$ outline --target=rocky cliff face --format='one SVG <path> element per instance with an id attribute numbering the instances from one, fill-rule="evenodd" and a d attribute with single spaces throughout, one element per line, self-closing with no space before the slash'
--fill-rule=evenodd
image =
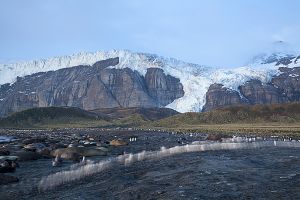
<path id="1" fill-rule="evenodd" d="M 212 84 L 209 88 L 206 94 L 206 103 L 204 106 L 202 111 L 208 111 L 216 108 L 229 106 L 231 105 L 235 105 L 244 104 L 245 102 L 245 100 L 241 98 L 238 92 L 233 90 L 231 90 L 225 87 L 221 84 Z"/>
<path id="2" fill-rule="evenodd" d="M 250 104 L 275 104 L 282 103 L 286 102 L 286 98 L 278 88 L 274 87 L 274 85 L 267 83 L 262 83 L 261 81 L 257 80 L 251 80 L 240 86 L 239 89 L 241 93 L 242 96 L 247 100 L 246 102 Z"/>
<path id="3" fill-rule="evenodd" d="M 22 77 L 18 77 L 16 82 L 12 85 L 6 84 L 0 86 L 0 116 L 5 116 L 11 113 L 34 107 L 63 106 L 72 106 L 82 108 L 86 110 L 92 110 L 102 108 L 125 107 L 158 107 L 165 106 L 173 101 L 177 98 L 182 97 L 184 94 L 182 85 L 178 79 L 164 74 L 163 70 L 154 68 L 148 68 L 144 77 L 138 72 L 128 68 L 120 69 L 107 68 L 119 64 L 119 57 L 97 62 L 91 66 L 84 65 L 68 68 L 61 69 L 56 71 L 42 72 Z"/>
<path id="4" fill-rule="evenodd" d="M 180 80 L 169 75 L 165 75 L 162 69 L 156 68 L 148 68 L 145 77 L 146 84 L 149 92 L 149 95 L 154 98 L 158 103 L 159 101 L 159 106 L 169 105 L 172 101 L 183 96 L 184 94 L 182 85 L 180 84 Z M 169 100 L 174 99 L 171 101 Z"/>
<path id="5" fill-rule="evenodd" d="M 282 67 L 278 69 L 282 72 L 278 75 L 273 77 L 269 83 L 263 83 L 258 80 L 251 80 L 242 85 L 238 87 L 239 92 L 235 91 L 231 91 L 230 89 L 226 88 L 221 84 L 214 84 L 210 86 L 206 94 L 206 103 L 202 111 L 208 111 L 216 108 L 220 108 L 234 105 L 243 104 L 247 104 L 251 105 L 258 104 L 277 104 L 282 103 L 295 102 L 300 101 L 300 67 L 290 68 Z"/>
<path id="6" fill-rule="evenodd" d="M 278 76 L 274 77 L 271 82 L 274 86 L 276 86 L 281 93 L 285 96 L 286 100 L 286 101 L 291 102 L 300 101 L 300 67 L 297 67 L 293 68 L 280 68 L 280 71 L 283 73 Z"/>

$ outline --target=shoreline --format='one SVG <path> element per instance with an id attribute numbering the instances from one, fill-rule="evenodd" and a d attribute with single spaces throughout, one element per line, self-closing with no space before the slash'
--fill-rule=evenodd
<path id="1" fill-rule="evenodd" d="M 101 133 L 101 135 L 106 132 L 111 134 L 112 133 L 128 133 L 132 134 L 140 132 L 164 132 L 170 134 L 196 134 L 204 136 L 211 135 L 222 135 L 228 137 L 240 136 L 241 137 L 258 137 L 271 138 L 275 137 L 283 139 L 291 139 L 300 140 L 300 124 L 295 123 L 291 124 L 286 124 L 271 123 L 267 124 L 214 124 L 188 125 L 172 127 L 148 126 L 126 127 L 113 127 L 109 128 L 97 127 L 68 127 L 64 128 L 56 127 L 58 128 L 50 127 L 14 128 L 0 128 L 0 135 L 7 136 L 13 136 L 20 135 L 17 133 L 24 133 L 21 135 L 26 137 L 25 133 L 42 132 L 45 137 L 47 133 L 51 134 L 58 133 L 63 133 L 63 135 L 73 134 L 77 134 L 81 132 L 86 133 L 90 131 L 95 132 L 95 131 Z"/>

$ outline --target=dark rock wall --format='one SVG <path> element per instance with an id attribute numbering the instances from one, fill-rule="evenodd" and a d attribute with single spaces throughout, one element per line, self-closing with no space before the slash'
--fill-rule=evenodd
<path id="1" fill-rule="evenodd" d="M 160 102 L 158 106 L 162 106 L 170 104 L 173 100 L 181 97 L 184 95 L 183 88 L 182 84 L 180 84 L 180 80 L 176 78 L 169 75 L 165 75 L 162 69 L 156 68 L 148 68 L 145 77 L 145 79 L 148 91 L 149 91 L 149 95 L 158 102 Z"/>
<path id="2" fill-rule="evenodd" d="M 276 86 L 287 99 L 288 102 L 291 102 L 300 101 L 300 67 L 297 67 L 293 68 L 280 68 L 280 71 L 284 72 L 278 76 L 274 77 L 271 82 L 272 84 Z"/>
<path id="3" fill-rule="evenodd" d="M 271 84 L 263 84 L 261 81 L 257 80 L 250 80 L 243 85 L 239 87 L 239 89 L 241 93 L 248 101 L 248 103 L 253 104 L 273 104 L 282 103 L 286 102 L 286 99 L 279 89 L 278 89 Z"/>
<path id="4" fill-rule="evenodd" d="M 11 85 L 7 84 L 0 86 L 0 116 L 5 116 L 11 113 L 34 107 L 63 106 L 72 106 L 82 108 L 88 110 L 92 110 L 102 108 L 125 107 L 158 107 L 165 106 L 180 97 L 184 95 L 182 85 L 178 79 L 164 74 L 163 70 L 159 69 L 148 69 L 145 77 L 140 75 L 139 73 L 128 68 L 122 69 L 116 69 L 106 68 L 118 64 L 118 58 L 114 58 L 103 61 L 99 61 L 92 66 L 79 66 L 35 74 L 23 77 L 18 77 L 16 82 Z"/>
<path id="5" fill-rule="evenodd" d="M 209 88 L 207 93 L 206 94 L 206 103 L 202 111 L 207 111 L 211 110 L 215 108 L 224 107 L 232 105 L 237 105 L 244 104 L 245 102 L 245 100 L 241 98 L 239 93 L 237 91 L 231 90 L 227 88 L 223 87 L 223 85 L 221 84 L 212 84 Z"/>

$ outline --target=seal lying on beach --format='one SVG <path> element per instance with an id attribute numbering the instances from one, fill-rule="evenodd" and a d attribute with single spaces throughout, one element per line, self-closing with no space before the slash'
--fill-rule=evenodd
<path id="1" fill-rule="evenodd" d="M 17 162 L 18 157 L 16 156 L 0 156 L 0 173 L 4 173 L 13 172 L 16 170 L 16 167 L 20 167 L 19 166 Z"/>
<path id="2" fill-rule="evenodd" d="M 86 156 L 84 157 L 95 156 L 102 156 L 107 155 L 108 149 L 102 147 L 96 148 L 78 147 L 69 147 L 65 148 L 57 149 L 51 152 L 51 156 L 55 157 L 59 156 L 58 157 L 69 160 L 76 160 L 81 157 Z"/>
<path id="3" fill-rule="evenodd" d="M 111 141 L 110 140 L 110 145 L 113 146 L 123 146 L 128 145 L 128 142 L 125 141 L 120 139 L 115 139 Z"/>

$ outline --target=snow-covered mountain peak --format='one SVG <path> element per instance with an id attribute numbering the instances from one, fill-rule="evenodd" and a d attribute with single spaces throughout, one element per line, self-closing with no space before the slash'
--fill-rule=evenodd
<path id="1" fill-rule="evenodd" d="M 284 58 L 292 58 L 296 57 L 294 55 L 290 53 L 277 52 L 273 52 L 271 53 L 262 53 L 257 55 L 253 57 L 247 65 L 258 65 L 269 64 L 276 63 L 280 60 Z"/>
<path id="2" fill-rule="evenodd" d="M 178 69 L 182 68 L 182 70 L 192 71 L 196 73 L 200 70 L 205 68 L 199 65 L 188 63 L 172 58 L 166 58 L 158 56 L 154 54 L 140 53 L 134 53 L 127 50 L 113 50 L 111 51 L 83 52 L 67 56 L 55 57 L 47 59 L 36 60 L 24 62 L 8 64 L 0 64 L 0 84 L 10 83 L 14 82 L 17 76 L 23 76 L 28 75 L 39 72 L 42 72 L 81 65 L 91 65 L 100 60 L 104 60 L 110 58 L 119 57 L 119 64 L 114 68 L 123 68 L 128 67 L 138 71 L 142 74 L 146 74 L 146 69 L 150 67 L 157 67 L 161 68 L 167 65 Z"/>

